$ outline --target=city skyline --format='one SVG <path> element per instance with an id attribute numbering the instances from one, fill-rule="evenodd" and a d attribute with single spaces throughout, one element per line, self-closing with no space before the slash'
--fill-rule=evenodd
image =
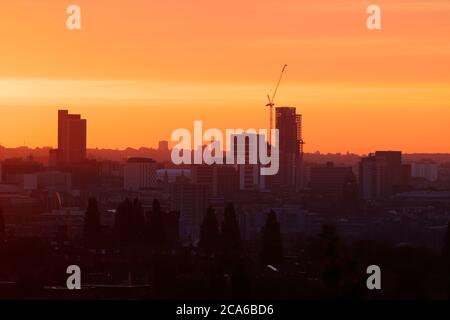
<path id="1" fill-rule="evenodd" d="M 423 146 L 416 149 L 409 149 L 404 147 L 400 144 L 380 144 L 374 147 L 366 147 L 360 150 L 352 147 L 350 145 L 346 148 L 340 150 L 316 149 L 309 149 L 309 143 L 304 143 L 308 146 L 305 149 L 305 153 L 314 154 L 312 153 L 331 154 L 353 154 L 361 156 L 367 155 L 372 153 L 376 150 L 384 149 L 385 150 L 401 150 L 406 153 L 415 154 L 450 154 L 450 149 L 435 150 Z M 114 150 L 139 149 L 141 148 L 158 149 L 158 144 L 162 141 L 168 141 L 170 148 L 177 144 L 174 142 L 170 141 L 170 133 L 166 136 L 152 136 L 151 143 L 143 144 L 130 143 L 124 142 L 123 144 L 115 145 L 94 145 L 90 143 L 89 134 L 87 134 L 87 149 L 91 150 L 95 149 Z M 55 124 L 53 118 L 51 121 L 40 129 L 50 132 L 53 136 L 49 139 L 54 141 L 52 142 L 40 144 L 29 143 L 30 140 L 33 141 L 33 136 L 23 138 L 23 142 L 21 143 L 10 145 L 3 143 L 4 139 L 0 141 L 0 146 L 6 148 L 19 148 L 26 147 L 30 149 L 37 149 L 48 148 L 52 149 L 58 147 L 57 130 L 57 123 Z M 88 131 L 97 131 L 93 125 L 99 122 L 90 121 L 91 125 Z M 192 128 L 192 123 L 187 123 L 186 127 L 188 130 Z M 77 108 L 69 108 L 72 110 L 84 110 Z M 58 110 L 62 108 L 54 108 L 53 113 Z M 241 129 L 245 130 L 249 128 L 241 126 Z M 215 123 L 212 121 L 205 121 L 205 123 Z M 208 142 L 204 140 L 204 145 L 208 145 Z M 78 113 L 86 113 L 86 111 L 82 112 L 76 111 Z M 281 108 L 285 108 L 289 106 L 284 106 Z M 394 147 L 387 147 L 390 145 Z"/>
<path id="2" fill-rule="evenodd" d="M 170 136 L 166 137 L 154 138 L 156 143 L 152 145 L 136 145 L 138 146 L 125 145 L 121 147 L 97 146 L 90 146 L 87 131 L 85 128 L 86 132 L 84 134 L 86 138 L 86 150 L 107 150 L 124 151 L 128 149 L 132 149 L 136 150 L 143 149 L 149 149 L 158 150 L 158 148 L 162 142 L 167 143 L 171 151 L 177 143 L 176 141 L 171 141 Z M 10 149 L 14 149 L 27 148 L 31 150 L 48 149 L 51 151 L 58 151 L 58 123 L 51 123 L 46 127 L 55 127 L 54 137 L 51 139 L 56 140 L 54 144 L 34 145 L 27 144 L 25 138 L 23 143 L 15 146 L 5 145 L 0 140 L 0 147 Z M 321 150 L 309 150 L 304 153 L 307 154 L 316 154 L 345 155 L 345 154 L 361 156 L 366 156 L 375 152 L 376 148 L 375 149 L 371 149 L 366 152 L 360 152 L 360 153 L 349 150 L 343 151 L 335 151 L 329 152 Z M 434 155 L 443 154 L 441 155 L 450 154 L 450 151 L 445 152 L 427 152 L 423 149 L 410 152 L 406 151 L 405 153 L 416 154 L 436 154 Z M 384 148 L 382 147 L 377 149 L 392 150 L 399 150 L 402 148 Z M 284 107 L 276 107 L 282 109 L 297 109 L 294 107 L 282 106 Z M 203 146 L 207 146 L 210 142 L 203 140 Z M 195 144 L 192 144 L 192 148 L 187 150 L 195 151 Z M 245 131 L 249 128 L 235 128 L 235 130 L 241 129 Z M 54 111 L 68 111 L 58 108 Z M 187 130 L 193 129 L 188 126 Z M 299 117 L 302 117 L 301 113 Z M 64 107 L 63 109 L 68 109 Z M 84 119 L 85 121 L 89 119 Z"/>
<path id="3" fill-rule="evenodd" d="M 359 301 L 380 301 L 450 301 L 450 149 L 446 138 L 450 137 L 450 0 L 231 0 L 225 1 L 193 0 L 5 0 L 0 2 L 0 300 L 146 301 L 144 314 L 159 311 L 178 317 L 256 316 L 283 318 L 303 312 L 303 301 L 319 314 L 323 308 L 314 302 Z M 117 307 L 102 307 L 102 317 L 109 310 L 118 315 Z"/>
<path id="4" fill-rule="evenodd" d="M 2 45 L 9 49 L 0 52 L 0 119 L 21 119 L 3 122 L 0 128 L 0 144 L 11 147 L 21 146 L 24 140 L 31 147 L 56 146 L 54 111 L 65 106 L 89 119 L 88 148 L 115 148 L 156 146 L 159 140 L 170 140 L 170 133 L 177 128 L 189 127 L 194 120 L 201 120 L 209 127 L 224 128 L 267 128 L 268 112 L 264 105 L 281 66 L 287 62 L 289 68 L 278 94 L 276 106 L 294 106 L 304 117 L 305 151 L 368 153 L 379 149 L 402 150 L 406 152 L 450 152 L 442 136 L 449 136 L 450 66 L 447 36 L 450 30 L 449 3 L 441 0 L 423 1 L 376 1 L 382 10 L 382 30 L 370 31 L 365 28 L 367 3 L 351 0 L 336 3 L 328 0 L 315 4 L 299 1 L 229 2 L 220 4 L 203 1 L 193 4 L 184 1 L 171 3 L 138 1 L 124 8 L 118 1 L 76 1 L 81 8 L 82 30 L 70 32 L 65 26 L 67 2 L 41 1 L 37 4 L 20 0 L 0 4 Z"/>

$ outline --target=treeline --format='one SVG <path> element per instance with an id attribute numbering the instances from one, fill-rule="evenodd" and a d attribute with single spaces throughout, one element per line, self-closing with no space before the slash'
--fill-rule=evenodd
<path id="1" fill-rule="evenodd" d="M 159 201 L 155 199 L 153 202 L 152 210 L 145 211 L 139 199 L 131 200 L 127 198 L 118 205 L 115 214 L 115 221 L 113 231 L 113 242 L 115 247 L 125 247 L 135 245 L 146 245 L 152 248 L 163 248 L 170 245 L 174 245 L 174 235 L 178 230 L 175 224 L 179 217 L 179 213 L 174 211 L 168 212 L 162 211 Z M 84 239 L 86 247 L 95 248 L 99 248 L 104 244 L 102 231 L 102 227 L 100 221 L 100 213 L 96 199 L 92 198 L 88 200 L 88 205 L 85 216 L 84 233 Z M 172 225 L 175 230 L 169 230 Z"/>
<path id="2" fill-rule="evenodd" d="M 159 250 L 173 248 L 179 246 L 178 235 L 180 214 L 176 211 L 164 212 L 161 208 L 160 203 L 156 198 L 153 202 L 152 209 L 145 212 L 139 199 L 131 200 L 127 198 L 116 208 L 113 236 L 113 240 L 115 247 L 123 248 L 135 245 L 142 245 L 153 250 Z M 239 256 L 243 252 L 244 246 L 234 204 L 230 202 L 225 208 L 223 221 L 220 226 L 213 206 L 208 207 L 200 227 L 200 238 L 196 249 L 206 256 L 213 256 L 219 254 Z M 260 251 L 261 262 L 265 264 L 271 264 L 275 265 L 281 262 L 283 256 L 282 241 L 279 222 L 274 211 L 270 211 L 267 217 L 265 225 L 262 230 L 262 241 Z M 90 248 L 99 248 L 104 244 L 100 219 L 100 213 L 96 198 L 89 199 L 85 217 L 84 232 L 85 245 Z"/>
<path id="3" fill-rule="evenodd" d="M 43 285 L 55 284 L 64 285 L 66 278 L 65 270 L 69 264 L 79 264 L 83 271 L 83 277 L 100 273 L 112 276 L 106 283 L 122 283 L 126 281 L 152 284 L 142 298 L 220 298 L 224 297 L 262 299 L 318 299 L 322 298 L 341 299 L 441 299 L 450 297 L 450 223 L 441 254 L 421 248 L 401 247 L 390 244 L 363 240 L 351 243 L 343 242 L 333 225 L 324 225 L 321 233 L 311 237 L 304 237 L 298 244 L 298 254 L 284 258 L 279 224 L 275 212 L 269 212 L 259 242 L 258 257 L 249 251 L 242 237 L 234 205 L 230 203 L 225 208 L 223 220 L 220 224 L 214 209 L 209 207 L 203 218 L 200 230 L 200 238 L 196 246 L 182 247 L 176 237 L 177 212 L 164 212 L 158 200 L 154 200 L 151 210 L 144 210 L 139 200 L 124 199 L 117 208 L 114 227 L 107 242 L 111 242 L 114 248 L 105 256 L 90 249 L 103 248 L 107 236 L 102 231 L 99 208 L 96 199 L 90 199 L 87 204 L 82 251 L 76 246 L 65 248 L 60 243 L 57 250 L 44 239 L 37 238 L 23 239 L 6 237 L 3 216 L 0 212 L 0 278 L 17 281 L 17 297 L 33 295 L 40 296 L 44 294 Z M 368 291 L 366 285 L 366 268 L 371 264 L 379 265 L 382 273 L 382 291 Z M 4 297 L 11 297 L 10 291 L 4 290 Z"/>

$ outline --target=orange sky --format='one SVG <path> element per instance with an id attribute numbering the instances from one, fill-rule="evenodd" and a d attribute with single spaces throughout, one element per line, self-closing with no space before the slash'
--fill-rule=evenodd
<path id="1" fill-rule="evenodd" d="M 61 105 L 88 118 L 88 147 L 122 147 L 156 146 L 158 140 L 169 139 L 172 131 L 180 127 L 192 128 L 194 120 L 203 120 L 205 128 L 259 128 L 267 126 L 266 95 L 273 86 L 284 62 L 290 66 L 278 94 L 277 104 L 295 106 L 304 117 L 304 135 L 306 151 L 365 153 L 379 149 L 398 149 L 407 152 L 450 152 L 450 41 L 450 0 L 331 0 L 317 1 L 295 0 L 232 0 L 222 1 L 200 0 L 132 0 L 15 0 L 0 2 L 0 144 L 7 146 L 29 145 L 33 146 L 56 145 L 56 111 Z M 382 8 L 382 31 L 369 31 L 366 27 L 366 7 L 374 2 Z M 66 27 L 66 9 L 69 4 L 78 4 L 82 10 L 82 31 L 69 31 Z"/>

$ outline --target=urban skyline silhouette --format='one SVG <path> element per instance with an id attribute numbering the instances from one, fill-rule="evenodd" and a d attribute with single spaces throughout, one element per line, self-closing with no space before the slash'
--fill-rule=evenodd
<path id="1" fill-rule="evenodd" d="M 42 1 L 3 0 L 0 7 L 0 300 L 144 300 L 142 316 L 160 310 L 173 316 L 212 318 L 223 315 L 286 318 L 286 310 L 302 316 L 307 305 L 318 317 L 322 311 L 350 310 L 341 301 L 370 301 L 371 317 L 380 300 L 450 300 L 450 150 L 448 145 L 450 110 L 450 2 L 446 0 L 379 0 L 371 4 L 356 0 L 254 0 L 240 1 L 138 0 L 127 3 L 111 0 Z M 115 303 L 102 309 L 112 311 L 121 304 Z"/>

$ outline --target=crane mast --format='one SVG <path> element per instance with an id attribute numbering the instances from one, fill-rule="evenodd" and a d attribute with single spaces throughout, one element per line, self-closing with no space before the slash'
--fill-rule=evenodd
<path id="1" fill-rule="evenodd" d="M 268 95 L 267 94 L 268 102 L 265 107 L 269 107 L 269 114 L 270 112 L 269 121 L 269 134 L 268 132 L 269 138 L 269 143 L 271 146 L 272 142 L 272 138 L 273 120 L 273 109 L 275 105 L 274 101 L 279 87 L 282 79 L 287 67 L 287 64 L 285 64 L 282 69 L 277 83 L 272 96 Z"/>

